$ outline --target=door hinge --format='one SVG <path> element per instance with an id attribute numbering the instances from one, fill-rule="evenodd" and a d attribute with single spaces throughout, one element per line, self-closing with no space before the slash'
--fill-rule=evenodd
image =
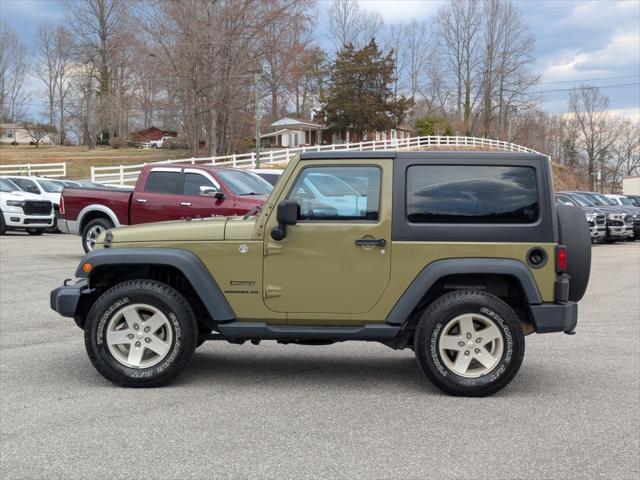
<path id="1" fill-rule="evenodd" d="M 264 288 L 264 298 L 278 297 L 281 296 L 282 292 L 282 288 L 281 286 L 273 285 L 265 285 Z"/>
<path id="2" fill-rule="evenodd" d="M 272 255 L 280 255 L 282 252 L 282 245 L 267 242 L 265 246 L 265 250 L 264 254 L 265 256 Z"/>

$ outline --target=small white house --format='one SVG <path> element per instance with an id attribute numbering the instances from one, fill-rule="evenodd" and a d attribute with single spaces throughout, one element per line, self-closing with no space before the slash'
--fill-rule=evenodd
<path id="1" fill-rule="evenodd" d="M 15 142 L 21 145 L 27 145 L 34 140 L 28 133 L 23 124 L 13 123 L 4 123 L 0 125 L 0 144 L 10 144 Z M 55 144 L 52 133 L 48 133 L 40 140 L 40 144 Z"/>
<path id="2" fill-rule="evenodd" d="M 260 138 L 262 147 L 268 147 L 294 148 L 304 145 L 314 145 L 322 143 L 322 132 L 327 127 L 314 122 L 295 119 L 286 117 L 271 124 L 271 127 L 277 130 L 266 134 L 262 134 Z"/>

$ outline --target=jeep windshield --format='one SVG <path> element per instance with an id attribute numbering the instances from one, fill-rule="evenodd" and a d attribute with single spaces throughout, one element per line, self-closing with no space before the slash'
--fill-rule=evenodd
<path id="1" fill-rule="evenodd" d="M 239 196 L 250 195 L 269 195 L 273 189 L 272 185 L 265 180 L 252 173 L 238 170 L 218 170 L 216 173 L 233 192 L 234 194 Z"/>

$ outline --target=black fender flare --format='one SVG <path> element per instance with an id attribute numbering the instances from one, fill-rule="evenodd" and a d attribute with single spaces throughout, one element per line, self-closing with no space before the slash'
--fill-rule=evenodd
<path id="1" fill-rule="evenodd" d="M 83 271 L 83 265 L 88 262 L 91 266 L 91 270 L 105 266 L 128 265 L 132 266 L 141 265 L 162 265 L 174 267 L 184 275 L 192 286 L 212 318 L 216 322 L 227 322 L 235 320 L 235 314 L 212 275 L 199 258 L 192 252 L 187 250 L 171 248 L 111 248 L 95 250 L 85 255 L 76 271 L 76 277 L 87 278 L 91 275 Z"/>
<path id="2" fill-rule="evenodd" d="M 427 292 L 437 281 L 446 276 L 456 274 L 494 274 L 514 277 L 520 284 L 529 304 L 534 305 L 542 304 L 542 300 L 536 283 L 529 269 L 524 263 L 514 259 L 484 258 L 460 258 L 437 260 L 427 265 L 414 279 L 388 315 L 385 322 L 394 325 L 398 325 L 406 321 Z"/>

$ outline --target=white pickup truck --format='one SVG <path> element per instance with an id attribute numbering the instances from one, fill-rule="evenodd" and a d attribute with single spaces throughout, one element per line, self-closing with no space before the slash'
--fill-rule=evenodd
<path id="1" fill-rule="evenodd" d="M 7 230 L 25 230 L 31 235 L 39 235 L 54 224 L 54 213 L 51 201 L 42 196 L 20 190 L 18 186 L 6 178 L 0 178 L 0 235 L 4 235 Z"/>
<path id="2" fill-rule="evenodd" d="M 157 140 L 153 140 L 149 142 L 149 146 L 152 148 L 162 148 L 165 141 L 169 139 L 173 139 L 175 137 L 169 136 L 163 136 L 161 139 Z"/>

